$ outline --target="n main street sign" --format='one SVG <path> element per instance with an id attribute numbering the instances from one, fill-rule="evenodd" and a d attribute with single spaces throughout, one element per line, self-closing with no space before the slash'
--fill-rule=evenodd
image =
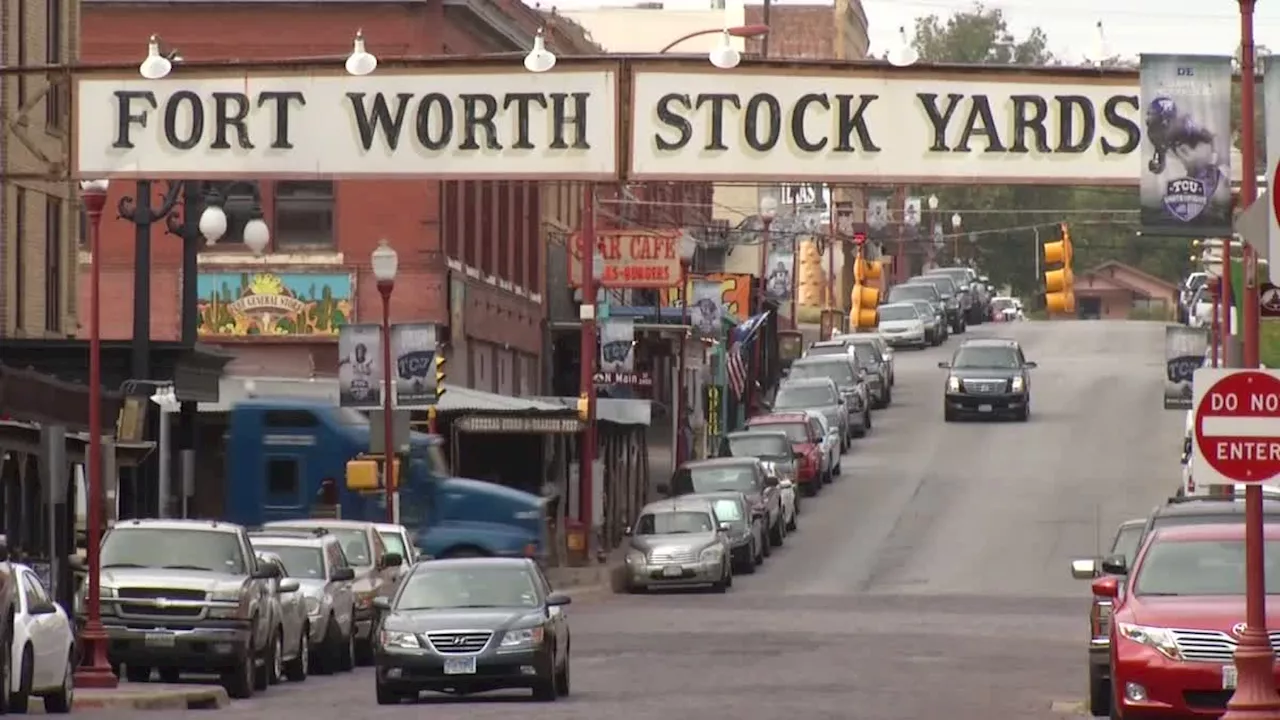
<path id="1" fill-rule="evenodd" d="M 350 176 L 620 180 L 688 180 L 911 183 L 930 182 L 1134 185 L 1140 176 L 1141 113 L 1135 72 L 989 66 L 896 68 L 874 63 L 811 65 L 750 61 L 731 71 L 680 58 L 562 59 L 553 72 L 532 75 L 493 60 L 460 57 L 351 77 L 322 62 L 304 72 L 201 70 L 199 63 L 183 63 L 182 72 L 157 82 L 84 71 L 76 77 L 76 176 L 208 178 Z"/>
<path id="2" fill-rule="evenodd" d="M 1198 484 L 1262 483 L 1280 474 L 1280 371 L 1202 368 L 1194 374 L 1194 449 L 1192 461 L 1192 476 Z"/>

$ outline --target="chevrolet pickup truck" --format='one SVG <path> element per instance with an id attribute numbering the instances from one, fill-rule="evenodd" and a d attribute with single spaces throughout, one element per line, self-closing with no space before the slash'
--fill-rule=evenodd
<path id="1" fill-rule="evenodd" d="M 101 548 L 101 618 L 109 638 L 108 658 L 114 669 L 123 664 L 126 678 L 132 682 L 146 682 L 155 668 L 164 682 L 176 682 L 181 671 L 217 672 L 230 697 L 242 699 L 268 687 L 277 659 L 271 656 L 278 646 L 273 625 L 274 580 L 278 579 L 279 568 L 259 561 L 244 527 L 217 521 L 136 519 L 119 522 L 104 537 Z"/>

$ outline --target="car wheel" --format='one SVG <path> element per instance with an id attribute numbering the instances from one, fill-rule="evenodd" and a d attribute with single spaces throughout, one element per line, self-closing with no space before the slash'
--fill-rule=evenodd
<path id="1" fill-rule="evenodd" d="M 1015 413 L 1015 419 L 1020 422 L 1025 422 L 1029 420 L 1030 414 L 1029 406 L 1024 406 Z"/>
<path id="2" fill-rule="evenodd" d="M 311 654 L 309 634 L 309 626 L 304 624 L 300 636 L 298 651 L 296 657 L 284 666 L 284 673 L 290 681 L 297 682 L 305 680 L 308 675 L 308 670 L 311 663 Z"/>
<path id="3" fill-rule="evenodd" d="M 782 546 L 785 541 L 785 532 L 781 518 L 771 526 L 769 533 L 769 544 L 776 546 Z"/>
<path id="4" fill-rule="evenodd" d="M 837 476 L 842 475 L 842 462 L 837 462 L 833 474 Z"/>
<path id="5" fill-rule="evenodd" d="M 151 676 L 152 670 L 151 666 L 142 666 L 130 664 L 125 664 L 125 677 L 128 682 L 135 683 L 145 683 L 149 681 Z"/>
<path id="6" fill-rule="evenodd" d="M 247 699 L 252 697 L 255 687 L 255 671 L 254 660 L 251 641 L 250 647 L 245 649 L 245 654 L 236 660 L 235 666 L 222 674 L 221 681 L 229 696 L 234 699 Z"/>
<path id="7" fill-rule="evenodd" d="M 357 630 L 353 621 L 350 631 L 345 637 L 343 652 L 341 669 L 348 671 L 353 670 L 356 665 L 356 660 L 357 640 L 356 634 Z"/>
<path id="8" fill-rule="evenodd" d="M 32 648 L 29 644 L 24 647 L 20 664 L 18 688 L 9 694 L 9 712 L 13 714 L 27 714 L 31 698 L 34 667 L 34 660 Z"/>
<path id="9" fill-rule="evenodd" d="M 571 692 L 570 673 L 570 646 L 566 645 L 566 655 L 560 668 L 556 673 L 555 680 L 557 692 L 560 696 L 565 697 L 569 696 Z"/>
<path id="10" fill-rule="evenodd" d="M 1101 668 L 1091 664 L 1089 671 L 1089 711 L 1093 717 L 1108 717 L 1111 713 L 1111 691 L 1110 682 L 1102 676 Z"/>
<path id="11" fill-rule="evenodd" d="M 944 421 L 949 423 L 951 422 L 955 422 L 958 420 L 958 416 L 956 412 L 949 408 L 944 409 Z"/>
<path id="12" fill-rule="evenodd" d="M 264 691 L 272 682 L 272 677 L 276 663 L 276 654 L 279 641 L 279 633 L 273 631 L 267 643 L 259 663 L 249 662 L 254 663 L 253 672 L 253 683 L 255 691 Z"/>
<path id="13" fill-rule="evenodd" d="M 285 674 L 284 663 L 284 659 L 283 628 L 277 630 L 275 642 L 272 652 L 269 677 L 269 681 L 271 685 L 280 684 L 284 679 Z"/>
<path id="14" fill-rule="evenodd" d="M 730 586 L 731 580 L 731 574 L 722 568 L 722 574 L 721 579 L 711 584 L 710 588 L 711 592 L 719 594 L 726 593 Z"/>
<path id="15" fill-rule="evenodd" d="M 558 698 L 557 688 L 553 669 L 550 677 L 542 678 L 537 679 L 532 689 L 532 695 L 534 700 L 540 702 L 555 702 Z"/>
<path id="16" fill-rule="evenodd" d="M 892 389 L 886 389 L 884 393 L 883 407 L 887 407 L 892 404 Z M 892 384 L 890 382 L 890 387 Z"/>
<path id="17" fill-rule="evenodd" d="M 763 541 L 760 548 L 762 557 L 766 558 L 772 555 L 772 543 L 769 541 L 768 532 L 764 533 Z"/>
<path id="18" fill-rule="evenodd" d="M 399 705 L 405 696 L 394 690 L 386 686 L 380 681 L 375 681 L 376 701 L 378 705 Z"/>
<path id="19" fill-rule="evenodd" d="M 864 435 L 872 429 L 872 415 L 869 409 L 864 411 Z"/>
<path id="20" fill-rule="evenodd" d="M 793 507 L 793 511 L 787 522 L 787 528 L 788 532 L 795 532 L 798 528 L 798 521 L 797 521 L 799 509 L 798 503 Z"/>
<path id="21" fill-rule="evenodd" d="M 74 686 L 75 654 L 74 647 L 68 650 L 67 661 L 61 686 L 54 692 L 44 696 L 44 706 L 47 714 L 64 714 L 70 712 L 74 702 Z"/>

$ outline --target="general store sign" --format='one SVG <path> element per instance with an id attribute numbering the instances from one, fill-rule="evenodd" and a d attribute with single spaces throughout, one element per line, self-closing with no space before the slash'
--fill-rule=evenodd
<path id="1" fill-rule="evenodd" d="M 607 179 L 616 177 L 616 120 L 615 73 L 605 70 L 575 70 L 537 75 L 525 72 L 390 72 L 360 78 L 332 75 L 305 75 L 196 78 L 185 76 L 160 80 L 83 78 L 78 81 L 77 171 L 81 177 L 120 176 L 160 177 L 351 176 L 513 177 Z"/>
<path id="2" fill-rule="evenodd" d="M 76 172 L 79 177 L 390 177 L 772 181 L 909 183 L 929 181 L 1062 184 L 1135 184 L 1139 177 L 1142 124 L 1136 74 L 1085 76 L 1053 68 L 959 72 L 954 70 L 863 65 L 843 68 L 796 68 L 756 62 L 727 72 L 677 59 L 612 62 L 566 58 L 554 71 L 541 74 L 477 67 L 465 59 L 438 68 L 382 71 L 358 78 L 318 70 L 312 75 L 257 74 L 211 77 L 185 73 L 158 81 L 84 74 L 77 80 Z"/>
<path id="3" fill-rule="evenodd" d="M 623 288 L 666 288 L 680 283 L 680 263 L 678 253 L 679 231 L 668 231 L 629 229 L 598 230 L 596 234 L 597 253 L 594 261 L 603 263 L 603 271 L 600 282 L 604 287 Z M 570 286 L 577 287 L 582 285 L 582 261 L 577 252 L 569 252 L 568 259 Z M 571 237 L 571 248 L 582 248 L 582 238 L 579 232 Z"/>

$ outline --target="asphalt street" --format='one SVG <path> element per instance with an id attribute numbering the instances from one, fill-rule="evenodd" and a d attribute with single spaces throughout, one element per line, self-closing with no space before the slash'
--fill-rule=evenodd
<path id="1" fill-rule="evenodd" d="M 876 414 L 874 431 L 844 458 L 844 476 L 803 508 L 800 528 L 755 576 L 739 577 L 728 595 L 675 594 L 635 596 L 585 595 L 569 608 L 573 633 L 573 695 L 554 704 L 536 704 L 521 695 L 428 699 L 416 707 L 375 706 L 371 670 L 276 687 L 254 700 L 233 703 L 224 716 L 345 719 L 431 716 L 440 720 L 502 718 L 666 720 L 691 717 L 748 720 L 1031 719 L 1064 717 L 1063 705 L 1084 697 L 1088 586 L 1069 577 L 1068 559 L 1092 554 L 1122 520 L 1143 515 L 1177 486 L 1182 413 L 1162 410 L 1163 324 L 1129 322 L 1028 322 L 976 327 L 967 336 L 1010 336 L 1022 342 L 1029 359 L 1039 362 L 1032 379 L 1033 412 L 1030 422 L 943 423 L 940 398 L 945 372 L 935 366 L 956 347 L 956 337 L 939 349 L 898 352 L 894 406 Z M 158 720 L 195 713 L 147 713 Z"/>

